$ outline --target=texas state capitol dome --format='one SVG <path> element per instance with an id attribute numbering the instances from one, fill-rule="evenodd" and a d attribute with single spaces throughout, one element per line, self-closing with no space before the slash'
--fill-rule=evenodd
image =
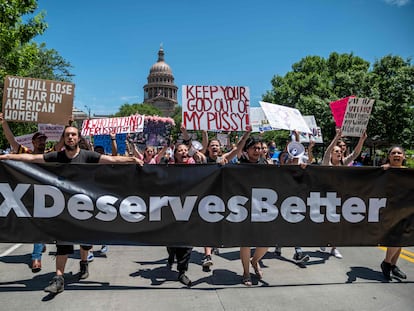
<path id="1" fill-rule="evenodd" d="M 178 105 L 177 96 L 178 87 L 174 83 L 174 77 L 171 69 L 164 59 L 164 51 L 162 45 L 158 52 L 158 59 L 156 63 L 151 66 L 147 80 L 147 84 L 143 87 L 144 91 L 144 102 L 152 105 L 157 108 L 162 112 L 162 116 L 171 116 L 175 109 L 176 105 Z"/>

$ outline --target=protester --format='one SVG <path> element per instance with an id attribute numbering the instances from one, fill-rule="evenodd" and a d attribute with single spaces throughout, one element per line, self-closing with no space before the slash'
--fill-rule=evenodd
<path id="1" fill-rule="evenodd" d="M 342 136 L 342 132 L 340 128 L 337 128 L 335 136 L 326 150 L 322 161 L 322 165 L 331 166 L 345 166 L 352 165 L 353 162 L 358 156 L 361 153 L 364 142 L 367 137 L 366 131 L 363 132 L 353 152 L 347 156 L 343 158 L 343 146 L 338 146 L 337 144 L 339 140 L 340 140 Z M 330 254 L 339 259 L 343 258 L 342 254 L 339 251 L 335 246 L 332 246 Z M 321 251 L 325 251 L 325 247 L 321 247 Z"/>
<path id="2" fill-rule="evenodd" d="M 209 140 L 207 131 L 203 130 L 202 133 L 202 141 L 203 149 L 200 150 L 205 152 L 205 163 L 216 163 L 224 165 L 232 161 L 233 158 L 237 157 L 237 154 L 241 152 L 243 144 L 244 144 L 250 133 L 250 131 L 246 132 L 240 141 L 228 152 L 223 154 L 220 140 L 214 139 Z M 202 267 L 205 269 L 209 269 L 213 265 L 212 256 L 213 251 L 213 247 L 204 247 L 204 256 L 202 260 Z"/>
<path id="3" fill-rule="evenodd" d="M 80 131 L 75 127 L 67 126 L 63 132 L 63 136 L 65 149 L 61 151 L 57 151 L 44 154 L 10 154 L 0 155 L 0 160 L 11 160 L 35 163 L 55 162 L 64 163 L 90 163 L 113 164 L 117 163 L 128 164 L 136 164 L 143 165 L 142 161 L 135 157 L 113 156 L 102 155 L 93 151 L 81 149 L 79 145 L 81 140 Z M 57 249 L 56 262 L 56 274 L 51 281 L 49 285 L 44 290 L 49 293 L 56 294 L 64 291 L 64 272 L 68 256 L 74 252 L 74 245 L 70 243 L 58 241 L 56 245 Z M 81 256 L 80 269 L 80 278 L 87 278 L 89 275 L 87 261 L 87 251 L 82 251 Z"/>
<path id="4" fill-rule="evenodd" d="M 383 274 L 387 281 L 392 281 L 391 274 L 396 277 L 402 279 L 406 279 L 407 275 L 396 265 L 402 249 L 401 247 L 387 247 L 385 258 L 381 264 L 381 269 Z M 392 146 L 388 152 L 387 163 L 382 165 L 383 169 L 396 168 L 405 168 L 404 164 L 405 158 L 405 152 L 403 148 L 399 146 Z"/>
<path id="5" fill-rule="evenodd" d="M 303 167 L 307 165 L 312 163 L 313 159 L 313 153 L 312 151 L 316 141 L 311 140 L 309 144 L 308 149 L 307 155 L 304 154 L 296 157 L 291 156 L 287 151 L 289 143 L 286 144 L 284 151 L 279 154 L 279 166 L 290 165 L 300 165 Z M 299 264 L 303 264 L 309 261 L 310 259 L 309 255 L 304 253 L 301 247 L 296 246 L 294 249 L 295 252 L 293 256 L 293 260 Z M 277 257 L 279 257 L 282 255 L 281 248 L 277 244 L 274 252 Z M 300 133 L 298 131 L 294 131 L 294 135 L 295 139 L 294 141 L 299 142 L 299 137 Z"/>
<path id="6" fill-rule="evenodd" d="M 247 286 L 252 286 L 252 282 L 250 274 L 250 265 L 252 266 L 256 276 L 259 280 L 263 278 L 263 273 L 260 267 L 259 262 L 266 253 L 269 247 L 256 247 L 252 259 L 251 256 L 251 251 L 250 247 L 240 247 L 240 256 L 243 268 L 243 272 L 242 283 Z M 257 164 L 267 164 L 267 162 L 263 159 L 261 150 L 262 148 L 262 143 L 260 139 L 254 137 L 250 137 L 245 139 L 242 138 L 243 143 L 241 145 L 243 151 L 241 156 L 239 158 L 240 163 Z"/>
<path id="7" fill-rule="evenodd" d="M 185 273 L 187 272 L 192 250 L 192 246 L 184 246 L 180 245 L 178 246 L 171 246 L 167 247 L 167 251 L 169 255 L 167 264 L 169 268 L 171 268 L 176 258 L 177 261 L 178 281 L 190 288 L 192 284 L 192 282 Z M 174 154 L 174 164 L 196 164 L 195 160 L 188 154 L 188 146 L 185 144 L 179 144 L 175 147 Z"/>
<path id="8" fill-rule="evenodd" d="M 29 148 L 18 143 L 15 138 L 7 122 L 3 117 L 3 113 L 0 112 L 0 123 L 2 124 L 3 132 L 14 153 L 20 154 L 24 153 L 43 154 L 46 150 L 46 144 L 47 136 L 41 132 L 37 132 L 32 136 L 32 140 L 33 150 Z M 46 245 L 42 243 L 35 243 L 33 246 L 33 250 L 31 256 L 31 269 L 33 273 L 41 272 L 42 267 L 42 263 L 41 261 L 42 257 L 42 253 L 46 251 Z"/>

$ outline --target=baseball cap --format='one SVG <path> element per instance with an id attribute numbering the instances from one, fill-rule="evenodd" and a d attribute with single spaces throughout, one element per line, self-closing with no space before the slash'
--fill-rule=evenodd
<path id="1" fill-rule="evenodd" d="M 32 140 L 34 140 L 40 137 L 45 137 L 43 138 L 47 139 L 47 136 L 42 132 L 37 132 L 32 136 Z"/>

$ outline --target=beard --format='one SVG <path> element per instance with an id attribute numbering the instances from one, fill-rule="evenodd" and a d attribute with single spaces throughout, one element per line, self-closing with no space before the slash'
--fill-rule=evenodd
<path id="1" fill-rule="evenodd" d="M 68 145 L 65 143 L 64 145 L 66 150 L 71 151 L 78 149 L 77 148 L 77 146 L 72 146 Z"/>

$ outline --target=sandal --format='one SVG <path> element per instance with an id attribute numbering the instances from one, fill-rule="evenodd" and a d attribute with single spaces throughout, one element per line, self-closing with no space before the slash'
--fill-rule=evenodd
<path id="1" fill-rule="evenodd" d="M 244 276 L 243 274 L 243 279 L 242 281 L 245 286 L 250 286 L 248 287 L 252 286 L 252 282 L 250 276 L 251 275 Z"/>
<path id="2" fill-rule="evenodd" d="M 263 277 L 263 273 L 258 264 L 259 263 L 253 264 L 252 260 L 251 263 L 251 264 L 254 270 L 255 274 L 259 279 L 260 281 Z"/>

